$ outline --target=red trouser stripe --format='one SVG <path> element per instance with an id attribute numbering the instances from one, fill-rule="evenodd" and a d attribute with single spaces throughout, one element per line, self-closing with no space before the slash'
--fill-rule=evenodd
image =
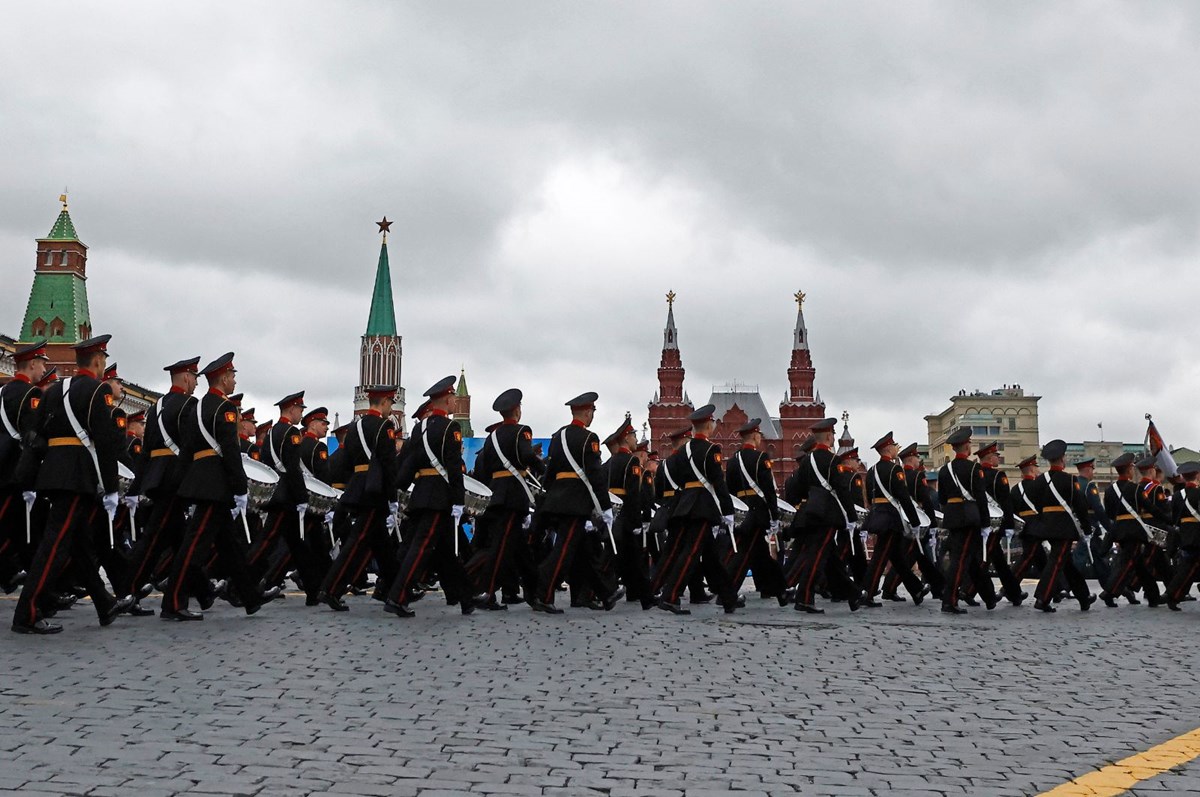
<path id="1" fill-rule="evenodd" d="M 255 554 L 249 559 L 248 564 L 252 565 L 256 563 L 261 556 L 272 547 L 278 533 L 279 527 L 285 514 L 281 511 L 276 513 L 275 520 L 270 529 L 264 536 Z"/>
<path id="2" fill-rule="evenodd" d="M 1041 601 L 1045 603 L 1049 602 L 1053 594 L 1056 580 L 1062 565 L 1062 560 L 1067 550 L 1068 546 L 1062 543 L 1058 554 L 1050 568 L 1049 572 L 1043 575 L 1046 586 Z"/>
<path id="3" fill-rule="evenodd" d="M 881 577 L 883 569 L 888 559 L 888 555 L 894 539 L 894 533 L 887 533 L 884 542 L 882 549 L 876 552 L 876 559 L 875 566 L 871 575 L 869 586 L 872 593 L 876 591 Z"/>
<path id="4" fill-rule="evenodd" d="M 183 559 L 182 567 L 177 572 L 176 582 L 171 585 L 172 605 L 172 610 L 179 610 L 179 596 L 182 585 L 186 578 L 195 549 L 211 516 L 213 506 L 209 505 L 206 509 L 190 545 Z"/>
<path id="5" fill-rule="evenodd" d="M 666 600 L 671 603 L 677 603 L 683 588 L 693 561 L 703 540 L 703 535 L 708 532 L 709 524 L 706 522 L 702 523 L 700 533 L 698 533 L 683 565 L 679 570 L 679 576 L 675 584 L 668 592 L 666 596 Z"/>
<path id="6" fill-rule="evenodd" d="M 1126 584 L 1130 574 L 1134 567 L 1136 558 L 1141 554 L 1141 546 L 1129 542 L 1130 548 L 1127 552 L 1125 565 L 1116 579 L 1111 582 L 1112 586 L 1112 595 L 1120 594 L 1124 592 Z M 1127 543 L 1122 543 L 1123 548 Z"/>
<path id="7" fill-rule="evenodd" d="M 358 550 L 363 540 L 367 536 L 375 515 L 375 509 L 370 509 L 361 527 L 362 531 L 356 536 L 354 543 L 342 559 L 342 563 L 330 583 L 330 595 L 340 597 L 345 584 L 343 580 L 347 568 L 355 561 Z"/>
<path id="8" fill-rule="evenodd" d="M 972 541 L 971 532 L 968 531 L 962 547 L 959 560 L 955 569 L 955 575 L 951 590 L 947 598 L 953 606 L 957 606 L 960 583 L 965 562 Z"/>
<path id="9" fill-rule="evenodd" d="M 415 575 L 424 559 L 429 543 L 435 538 L 437 525 L 441 513 L 435 512 L 430 523 L 429 531 L 416 554 L 412 559 L 412 563 L 408 572 L 403 577 L 401 581 L 403 588 L 399 596 L 401 602 L 405 602 L 411 585 L 410 581 Z"/>
<path id="10" fill-rule="evenodd" d="M 651 582 L 651 588 L 652 592 L 656 592 L 662 586 L 662 582 L 666 574 L 666 567 L 672 560 L 676 554 L 679 544 L 680 535 L 677 533 L 670 534 L 670 547 L 660 557 L 658 567 Z"/>
<path id="11" fill-rule="evenodd" d="M 554 597 L 560 577 L 561 570 L 566 553 L 570 546 L 574 534 L 578 524 L 578 519 L 570 523 L 563 541 L 558 558 L 553 569 L 544 594 L 544 603 L 549 604 L 553 602 Z"/>
<path id="12" fill-rule="evenodd" d="M 492 595 L 495 591 L 495 584 L 511 530 L 515 515 L 510 512 L 508 521 L 505 526 L 498 550 L 493 562 L 492 571 L 488 583 L 487 594 Z"/>
<path id="13" fill-rule="evenodd" d="M 46 579 L 51 569 L 58 552 L 61 542 L 72 522 L 79 500 L 79 496 L 75 496 L 72 500 L 67 516 L 53 544 L 49 555 L 41 573 L 31 600 L 29 606 L 30 615 L 29 624 L 34 624 L 37 618 L 36 599 L 40 596 L 45 585 Z"/>
<path id="14" fill-rule="evenodd" d="M 164 533 L 165 525 L 172 515 L 176 499 L 172 496 L 168 501 L 167 507 L 162 514 L 159 526 L 152 532 L 154 536 L 148 542 L 145 555 L 139 563 L 131 578 L 130 591 L 135 592 L 143 585 L 142 579 L 148 565 L 152 567 L 157 564 L 159 541 Z M 144 533 L 151 534 L 151 529 L 144 529 Z"/>
<path id="15" fill-rule="evenodd" d="M 834 533 L 834 529 L 828 529 L 825 533 L 824 539 L 821 544 L 814 558 L 813 565 L 806 583 L 804 594 L 806 603 L 811 603 L 813 598 L 818 570 L 826 549 L 830 542 Z"/>

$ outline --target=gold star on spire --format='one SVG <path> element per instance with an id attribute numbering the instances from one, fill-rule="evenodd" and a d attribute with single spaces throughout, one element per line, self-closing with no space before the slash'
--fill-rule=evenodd
<path id="1" fill-rule="evenodd" d="M 673 303 L 676 297 L 674 290 L 667 292 L 666 297 L 669 308 L 673 306 Z"/>
<path id="2" fill-rule="evenodd" d="M 794 295 L 794 298 L 798 305 L 801 309 L 806 298 L 806 294 L 801 291 L 797 291 Z"/>

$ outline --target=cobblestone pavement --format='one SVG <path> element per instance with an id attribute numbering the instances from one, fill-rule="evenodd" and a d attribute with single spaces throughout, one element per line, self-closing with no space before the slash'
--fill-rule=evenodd
<path id="1" fill-rule="evenodd" d="M 95 795 L 294 795 L 325 792 L 367 795 L 531 794 L 677 795 L 752 794 L 869 795 L 1029 795 L 1200 726 L 1200 694 L 1193 674 L 1200 604 L 1188 603 L 1183 614 L 1137 607 L 1079 609 L 1065 602 L 1054 616 L 1007 606 L 958 618 L 939 614 L 936 604 L 895 604 L 851 614 L 843 604 L 814 619 L 751 596 L 748 609 L 729 618 L 711 605 L 682 618 L 624 603 L 610 613 L 570 610 L 563 616 L 532 615 L 526 607 L 465 617 L 430 594 L 411 621 L 393 619 L 367 598 L 352 598 L 348 615 L 306 607 L 294 596 L 251 617 L 221 603 L 202 623 L 170 624 L 155 618 L 124 618 L 102 630 L 88 606 L 62 613 L 65 633 L 50 638 L 0 635 L 5 672 L 0 687 L 0 793 Z M 1200 793 L 1200 761 L 1139 784 L 1133 795 Z"/>

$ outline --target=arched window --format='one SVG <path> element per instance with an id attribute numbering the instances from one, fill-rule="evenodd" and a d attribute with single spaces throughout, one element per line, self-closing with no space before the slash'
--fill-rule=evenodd
<path id="1" fill-rule="evenodd" d="M 46 322 L 40 317 L 34 320 L 31 325 L 31 334 L 35 337 L 44 337 L 46 334 Z"/>
<path id="2" fill-rule="evenodd" d="M 60 337 L 64 335 L 65 331 L 65 324 L 61 318 L 57 317 L 51 321 L 49 327 L 49 333 L 51 337 Z"/>
<path id="3" fill-rule="evenodd" d="M 372 349 L 371 360 L 371 369 L 372 381 L 381 381 L 382 361 L 382 354 L 380 345 L 376 344 Z"/>
<path id="4" fill-rule="evenodd" d="M 79 338 L 82 340 L 88 340 L 91 336 L 91 329 L 89 325 L 85 324 L 81 324 L 79 327 Z"/>

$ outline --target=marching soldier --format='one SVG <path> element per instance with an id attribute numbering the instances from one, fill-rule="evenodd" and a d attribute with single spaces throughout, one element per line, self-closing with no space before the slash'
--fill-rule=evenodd
<path id="1" fill-rule="evenodd" d="M 965 614 L 966 610 L 958 607 L 959 593 L 967 578 L 973 582 L 988 610 L 993 609 L 998 601 L 991 578 L 982 562 L 983 535 L 991 532 L 987 511 L 987 495 L 985 487 L 985 475 L 981 466 L 970 459 L 971 431 L 969 427 L 959 427 L 948 436 L 947 442 L 954 450 L 956 456 L 939 470 L 938 492 L 944 515 L 942 523 L 948 534 L 949 574 L 943 596 L 942 612 L 953 614 Z"/>
<path id="2" fill-rule="evenodd" d="M 538 568 L 538 592 L 531 601 L 532 610 L 552 614 L 560 614 L 564 611 L 554 606 L 555 591 L 564 578 L 581 591 L 589 587 L 595 595 L 604 595 L 606 586 L 599 571 L 599 564 L 586 543 L 585 534 L 602 533 L 614 522 L 604 471 L 600 460 L 599 437 L 587 428 L 594 418 L 597 393 L 588 391 L 566 402 L 572 413 L 572 422 L 554 433 L 546 463 L 546 495 L 534 523 L 551 535 L 552 541 Z M 603 601 L 605 609 L 611 609 L 624 593 L 618 589 Z"/>
<path id="3" fill-rule="evenodd" d="M 795 486 L 785 486 L 788 497 L 799 495 L 799 485 L 807 485 L 807 496 L 793 526 L 796 532 L 794 572 L 798 578 L 794 609 L 812 614 L 822 614 L 825 610 L 815 607 L 815 593 L 823 572 L 831 588 L 847 595 L 848 603 L 852 611 L 857 610 L 862 592 L 845 563 L 840 557 L 830 557 L 839 533 L 852 534 L 854 524 L 845 507 L 855 505 L 849 490 L 849 483 L 835 479 L 837 463 L 832 449 L 836 418 L 827 418 L 812 424 L 813 442 L 810 452 L 798 459 L 799 467 L 789 482 Z"/>
<path id="4" fill-rule="evenodd" d="M 1137 494 L 1138 501 L 1136 505 L 1141 517 L 1149 525 L 1150 539 L 1148 554 L 1149 565 L 1156 581 L 1169 582 L 1172 576 L 1167 558 L 1167 550 L 1173 546 L 1171 539 L 1173 535 L 1171 501 L 1162 483 L 1163 472 L 1158 466 L 1157 459 L 1152 456 L 1139 461 L 1137 465 L 1142 477 Z M 1161 598 L 1155 605 L 1161 605 Z"/>
<path id="5" fill-rule="evenodd" d="M 30 467 L 24 475 L 18 469 L 23 450 L 36 432 L 42 392 L 36 385 L 44 376 L 47 361 L 45 340 L 39 340 L 16 349 L 13 354 L 15 373 L 14 378 L 0 389 L 0 588 L 7 594 L 13 592 L 24 580 L 24 563 L 28 561 L 34 536 L 32 532 L 32 510 L 36 497 L 33 480 L 36 475 Z"/>
<path id="6" fill-rule="evenodd" d="M 496 591 L 515 578 L 520 581 L 526 596 L 533 597 L 537 591 L 536 573 L 526 531 L 530 525 L 530 515 L 535 497 L 528 476 L 540 477 L 545 471 L 545 464 L 533 449 L 531 429 L 521 423 L 523 393 L 519 389 L 513 388 L 502 392 L 493 403 L 493 410 L 501 414 L 503 421 L 490 431 L 476 462 L 477 478 L 492 490 L 487 509 L 477 521 L 480 527 L 487 526 L 486 543 L 478 547 L 465 567 L 473 582 L 473 591 L 486 595 L 485 610 L 504 610 L 508 606 L 496 599 Z"/>
<path id="7" fill-rule="evenodd" d="M 857 506 L 870 506 L 864 477 L 867 471 L 860 458 L 859 450 L 856 446 L 837 452 L 834 461 L 834 473 L 831 481 L 848 517 L 853 517 L 855 525 L 844 534 L 836 534 L 829 561 L 833 563 L 837 559 L 844 563 L 856 586 L 848 591 L 845 585 L 831 589 L 826 583 L 826 591 L 835 601 L 847 601 L 852 597 L 858 598 L 858 605 L 875 608 L 883 606 L 864 593 L 861 585 L 865 582 L 868 570 L 867 545 L 868 530 L 861 524 L 857 524 Z"/>
<path id="8" fill-rule="evenodd" d="M 1065 456 L 1067 445 L 1063 440 L 1052 440 L 1043 447 L 1042 456 L 1050 463 L 1050 470 L 1030 486 L 1038 513 L 1038 522 L 1032 536 L 1036 540 L 1049 541 L 1051 549 L 1035 594 L 1035 608 L 1045 612 L 1055 612 L 1052 600 L 1057 591 L 1056 584 L 1060 571 L 1085 612 L 1096 599 L 1090 592 L 1084 578 L 1075 567 L 1069 556 L 1074 541 L 1079 539 L 1086 544 L 1091 528 L 1086 500 L 1075 479 L 1065 472 Z"/>
<path id="9" fill-rule="evenodd" d="M 1078 546 L 1076 553 L 1076 566 L 1082 570 L 1085 563 L 1090 564 L 1092 571 L 1101 584 L 1107 584 L 1111 577 L 1108 564 L 1108 555 L 1112 546 L 1109 536 L 1111 523 L 1105 511 L 1098 487 L 1094 481 L 1095 457 L 1076 462 L 1077 479 L 1088 503 L 1090 520 L 1096 532 L 1090 537 L 1090 555 L 1084 546 Z"/>
<path id="10" fill-rule="evenodd" d="M 288 560 L 294 564 L 299 574 L 299 585 L 306 592 L 306 606 L 317 606 L 322 574 L 317 561 L 304 539 L 302 522 L 308 511 L 308 492 L 304 482 L 301 448 L 303 433 L 295 424 L 301 420 L 304 408 L 304 390 L 284 397 L 277 404 L 281 418 L 272 426 L 262 447 L 263 461 L 280 473 L 280 479 L 266 507 L 267 513 L 262 536 L 250 550 L 248 564 L 259 572 L 266 582 L 264 588 L 277 584 Z M 282 558 L 271 563 L 271 556 L 281 539 L 283 544 Z"/>
<path id="11" fill-rule="evenodd" d="M 255 408 L 250 408 L 240 412 L 239 429 L 239 446 L 240 452 L 257 461 L 261 460 L 261 450 L 256 441 L 257 422 L 255 416 Z"/>
<path id="12" fill-rule="evenodd" d="M 429 400 L 429 416 L 421 422 L 419 438 L 416 431 L 405 447 L 412 452 L 403 458 L 398 477 L 399 490 L 412 490 L 407 509 L 413 521 L 406 532 L 406 552 L 388 592 L 385 610 L 399 617 L 408 618 L 416 615 L 409 606 L 410 591 L 416 588 L 428 561 L 436 570 L 447 600 L 459 602 L 462 614 L 467 615 L 474 611 L 475 603 L 458 551 L 459 526 L 465 507 L 461 430 L 458 423 L 447 415 L 453 400 L 456 378 L 448 375 L 423 393 Z"/>
<path id="13" fill-rule="evenodd" d="M 326 407 L 318 407 L 304 414 L 301 421 L 304 431 L 301 443 L 300 458 L 303 469 L 320 482 L 328 485 L 331 481 L 330 474 L 328 448 L 324 440 L 328 432 L 328 411 Z M 317 562 L 320 574 L 326 573 L 331 563 L 331 554 L 334 543 L 332 539 L 332 511 L 324 515 L 309 511 L 306 515 L 304 536 Z"/>
<path id="14" fill-rule="evenodd" d="M 681 428 L 670 434 L 671 453 L 660 461 L 656 470 L 655 483 L 656 502 L 659 507 L 652 518 L 650 530 L 657 540 L 661 534 L 666 537 L 666 541 L 657 557 L 656 565 L 650 580 L 650 593 L 656 595 L 661 589 L 665 569 L 662 564 L 672 556 L 679 539 L 669 530 L 669 521 L 683 485 L 687 480 L 682 473 L 672 471 L 672 463 L 677 467 L 682 463 L 677 459 L 672 461 L 673 455 L 682 450 L 685 441 L 691 437 L 692 430 L 689 426 Z"/>
<path id="15" fill-rule="evenodd" d="M 194 506 L 182 544 L 174 560 L 160 611 L 162 620 L 187 621 L 203 620 L 203 614 L 188 610 L 189 598 L 207 594 L 208 586 L 203 567 L 215 545 L 223 570 L 227 573 L 247 614 L 252 616 L 265 603 L 277 597 L 281 591 L 277 586 L 261 594 L 238 545 L 233 519 L 248 512 L 248 485 L 241 458 L 236 407 L 227 394 L 237 386 L 233 352 L 229 352 L 210 363 L 198 373 L 206 377 L 209 387 L 194 411 L 182 417 L 180 431 L 191 460 L 176 495 Z"/>
<path id="16" fill-rule="evenodd" d="M 1135 459 L 1132 453 L 1124 453 L 1111 463 L 1119 478 L 1110 485 L 1104 496 L 1105 511 L 1112 523 L 1109 539 L 1120 547 L 1112 566 L 1113 577 L 1100 597 L 1109 608 L 1117 606 L 1115 598 L 1130 593 L 1131 579 L 1136 575 L 1150 607 L 1161 605 L 1161 598 L 1151 564 L 1153 546 L 1149 521 L 1155 519 L 1155 510 L 1162 511 L 1158 499 L 1162 490 L 1151 476 L 1144 476 L 1138 485 L 1131 480 Z M 1145 473 L 1152 472 L 1154 467 L 1153 457 L 1137 462 L 1138 469 Z"/>
<path id="17" fill-rule="evenodd" d="M 186 414 L 195 412 L 195 400 L 192 396 L 197 384 L 199 356 L 168 365 L 162 369 L 170 374 L 171 388 L 148 412 L 145 437 L 140 464 L 125 499 L 132 513 L 140 495 L 152 499 L 153 505 L 146 523 L 141 525 L 138 540 L 130 555 L 129 581 L 123 590 L 144 598 L 149 592 L 149 584 L 161 578 L 158 569 L 160 561 L 170 561 L 182 538 L 186 505 L 175 496 L 186 466 L 180 459 L 180 421 Z"/>
<path id="18" fill-rule="evenodd" d="M 139 411 L 127 416 L 126 437 L 126 457 L 129 462 L 130 469 L 136 474 L 141 462 L 141 455 L 143 447 L 143 439 L 145 432 L 145 423 L 146 415 L 145 411 Z"/>
<path id="19" fill-rule="evenodd" d="M 1186 482 L 1175 491 L 1173 499 L 1174 523 L 1179 528 L 1179 550 L 1174 574 L 1166 592 L 1167 605 L 1173 611 L 1180 611 L 1179 603 L 1186 597 L 1200 572 L 1200 485 L 1197 478 L 1200 473 L 1200 462 L 1189 462 L 1178 466 L 1178 473 Z"/>
<path id="20" fill-rule="evenodd" d="M 731 546 L 723 564 L 728 568 L 734 592 L 739 590 L 749 569 L 753 571 L 755 585 L 762 598 L 776 597 L 781 607 L 786 606 L 790 597 L 784 588 L 782 568 L 770 552 L 770 537 L 777 538 L 780 531 L 779 509 L 771 458 L 762 450 L 761 418 L 752 418 L 736 430 L 742 439 L 742 446 L 728 461 L 726 469 L 726 482 L 731 493 L 746 502 L 750 509 L 745 521 L 736 528 L 734 533 L 738 544 L 738 553 L 734 554 Z"/>
<path id="21" fill-rule="evenodd" d="M 803 511 L 807 501 L 809 476 L 812 472 L 807 460 L 816 442 L 816 436 L 811 434 L 794 447 L 795 469 L 784 483 L 784 496 L 786 501 L 795 507 L 796 513 L 791 523 L 781 534 L 781 549 L 784 542 L 790 543 L 786 549 L 782 549 L 780 555 L 785 587 L 791 591 L 795 588 L 801 576 L 799 569 L 800 532 L 802 531 Z"/>
<path id="22" fill-rule="evenodd" d="M 393 385 L 367 387 L 366 392 L 370 408 L 350 425 L 336 453 L 342 454 L 341 474 L 348 480 L 338 506 L 354 518 L 340 544 L 338 555 L 326 575 L 318 599 L 335 611 L 349 611 L 342 598 L 350 585 L 356 583 L 373 555 L 380 568 L 378 592 L 382 593 L 396 578 L 396 547 L 390 535 L 396 530 L 398 463 L 396 447 L 396 430 L 391 418 L 397 388 Z"/>
<path id="23" fill-rule="evenodd" d="M 914 505 L 922 508 L 931 522 L 935 516 L 935 508 L 931 499 L 935 495 L 930 487 L 915 443 L 911 443 L 900 452 L 899 456 L 904 468 L 907 486 Z M 918 529 L 918 534 L 904 541 L 905 552 L 908 559 L 915 562 L 934 599 L 941 602 L 945 581 L 944 576 L 932 557 L 926 544 L 930 528 Z M 896 592 L 901 582 L 899 574 L 890 569 L 884 581 L 883 596 L 886 600 L 901 601 L 906 600 Z"/>
<path id="24" fill-rule="evenodd" d="M 614 561 L 621 579 L 625 586 L 627 599 L 640 601 L 644 610 L 654 608 L 656 601 L 650 590 L 648 574 L 643 564 L 643 554 L 648 544 L 646 537 L 650 518 L 647 510 L 643 509 L 641 490 L 641 462 L 632 450 L 636 443 L 636 433 L 627 416 L 613 436 L 617 449 L 607 463 L 609 493 L 620 498 L 622 503 L 616 512 L 612 531 L 618 549 Z"/>
<path id="25" fill-rule="evenodd" d="M 928 591 L 913 571 L 912 561 L 905 556 L 906 521 L 908 530 L 920 529 L 920 523 L 909 490 L 904 468 L 896 459 L 900 449 L 894 440 L 892 432 L 888 432 L 873 445 L 881 460 L 871 468 L 866 480 L 866 486 L 871 502 L 866 528 L 876 534 L 876 542 L 868 569 L 868 579 L 864 587 L 869 605 L 876 603 L 873 599 L 878 593 L 885 563 L 889 563 L 901 580 L 915 604 L 919 605 Z"/>
<path id="26" fill-rule="evenodd" d="M 1002 542 L 1014 529 L 1014 518 L 1011 490 L 1006 474 L 998 468 L 1000 460 L 997 442 L 986 442 L 975 453 L 983 470 L 985 490 L 1000 508 L 1002 515 L 1000 526 L 989 532 L 985 544 L 984 564 L 990 563 L 995 570 L 1003 588 L 1003 594 L 1013 606 L 1018 606 L 1029 596 L 1021 590 L 1020 582 L 1015 576 L 1001 547 Z"/>
<path id="27" fill-rule="evenodd" d="M 1022 557 L 1012 569 L 1014 576 L 1019 582 L 1030 572 L 1041 573 L 1046 564 L 1045 552 L 1039 539 L 1035 535 L 1038 518 L 1038 510 L 1032 489 L 1034 483 L 1040 474 L 1036 455 L 1031 455 L 1017 464 L 1022 478 L 1010 488 L 1010 503 L 1022 527 L 1019 534 L 1022 544 Z M 1014 520 L 1015 527 L 1018 520 Z"/>
<path id="28" fill-rule="evenodd" d="M 715 407 L 710 404 L 697 409 L 688 417 L 693 426 L 692 438 L 671 458 L 678 461 L 675 470 L 685 478 L 682 491 L 677 497 L 670 521 L 673 535 L 679 537 L 671 555 L 662 565 L 666 570 L 659 607 L 675 614 L 691 614 L 678 603 L 683 592 L 698 565 L 702 560 L 713 564 L 704 568 L 706 575 L 716 581 L 710 583 L 726 613 L 733 613 L 737 607 L 737 595 L 725 569 L 720 563 L 716 539 L 719 534 L 732 534 L 734 526 L 733 506 L 724 476 L 720 446 L 708 440 L 717 426 L 714 417 Z"/>
<path id="29" fill-rule="evenodd" d="M 49 521 L 34 558 L 14 614 L 12 631 L 27 634 L 54 634 L 63 628 L 39 616 L 37 606 L 43 590 L 55 583 L 70 560 L 85 583 L 102 626 L 109 625 L 134 602 L 131 596 L 118 599 L 111 595 L 99 573 L 99 562 L 91 531 L 97 517 L 107 513 L 111 519 L 117 505 L 117 451 L 121 444 L 112 420 L 112 390 L 97 378 L 103 373 L 110 335 L 103 335 L 75 344 L 77 375 L 52 386 L 45 394 L 38 433 L 47 446 L 34 488 L 50 498 Z"/>

